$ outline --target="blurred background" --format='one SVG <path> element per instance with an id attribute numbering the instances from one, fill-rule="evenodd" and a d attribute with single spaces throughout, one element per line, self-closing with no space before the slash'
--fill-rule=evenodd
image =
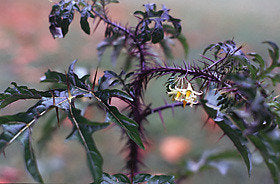
<path id="1" fill-rule="evenodd" d="M 0 8 L 0 87 L 1 93 L 14 81 L 21 85 L 26 85 L 31 88 L 46 89 L 45 84 L 39 84 L 40 78 L 49 69 L 62 72 L 66 71 L 69 65 L 74 59 L 78 59 L 77 68 L 93 73 L 97 65 L 96 45 L 103 39 L 104 25 L 99 26 L 94 34 L 86 35 L 80 28 L 78 16 L 73 22 L 66 38 L 54 40 L 49 32 L 48 15 L 54 3 L 47 0 L 20 0 L 16 1 L 2 0 Z M 174 46 L 176 59 L 175 63 L 179 64 L 184 59 L 190 61 L 197 60 L 205 47 L 209 44 L 234 38 L 237 43 L 245 46 L 243 52 L 257 52 L 267 58 L 266 46 L 260 42 L 267 40 L 280 44 L 280 0 L 234 0 L 230 1 L 226 0 L 142 0 L 137 1 L 121 0 L 119 4 L 112 4 L 109 9 L 112 19 L 125 25 L 135 25 L 136 21 L 133 15 L 134 11 L 143 9 L 143 4 L 150 3 L 156 3 L 159 7 L 163 4 L 171 10 L 171 15 L 182 20 L 183 33 L 186 37 L 189 45 L 189 54 L 186 59 L 180 45 Z M 170 110 L 162 112 L 166 126 L 165 130 L 162 124 L 158 114 L 151 115 L 148 122 L 145 126 L 149 139 L 150 144 L 145 153 L 143 171 L 155 174 L 168 174 L 176 171 L 176 164 L 183 163 L 182 160 L 187 159 L 198 161 L 205 150 L 220 149 L 218 150 L 234 149 L 233 145 L 226 136 L 219 140 L 223 133 L 210 122 L 202 129 L 206 116 L 201 109 L 185 107 L 187 109 L 177 108 L 173 117 Z M 39 167 L 45 181 L 52 183 L 88 183 L 91 179 L 86 163 L 86 158 L 83 148 L 76 142 L 65 142 L 65 138 L 71 130 L 71 126 L 65 121 L 48 144 L 40 151 L 35 145 Z M 253 167 L 252 175 L 249 179 L 244 162 L 238 161 L 233 162 L 226 175 L 222 175 L 217 169 L 204 171 L 186 179 L 185 184 L 214 183 L 225 183 L 229 184 L 238 183 L 272 183 L 269 173 L 256 153 L 254 157 L 255 163 Z M 95 133 L 96 143 L 104 158 L 104 172 L 113 173 L 122 172 L 125 165 L 123 147 L 125 143 L 120 137 L 120 130 L 114 127 Z M 34 182 L 25 170 L 20 144 L 16 143 L 6 148 L 6 158 L 0 155 L 0 182 Z M 164 104 L 164 99 L 168 98 L 166 94 L 164 85 L 166 78 L 151 81 L 145 96 L 146 103 L 153 103 L 153 107 Z M 0 111 L 1 115 L 12 114 L 25 110 L 28 104 L 35 103 L 22 101 L 13 104 Z M 107 51 L 101 62 L 100 71 L 107 70 L 121 71 L 122 61 L 120 57 L 116 68 L 110 64 L 110 51 Z M 34 130 L 34 142 L 40 137 L 41 125 L 35 125 Z"/>

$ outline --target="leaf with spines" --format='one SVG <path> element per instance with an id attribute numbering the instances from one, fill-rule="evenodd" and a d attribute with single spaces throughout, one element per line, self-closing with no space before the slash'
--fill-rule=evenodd
<path id="1" fill-rule="evenodd" d="M 14 82 L 10 83 L 15 87 L 9 87 L 2 93 L 0 93 L 0 109 L 5 107 L 10 104 L 18 100 L 24 99 L 40 99 L 43 97 L 50 97 L 52 96 L 50 91 L 38 91 L 34 89 L 29 89 L 28 87 L 24 86 L 19 86 Z"/>
<path id="2" fill-rule="evenodd" d="M 122 174 L 108 175 L 110 174 L 104 173 L 103 174 L 102 180 L 101 184 L 112 184 L 116 183 L 121 184 L 127 184 L 131 183 L 129 179 L 126 175 Z"/>
<path id="3" fill-rule="evenodd" d="M 69 67 L 67 75 L 59 72 L 53 71 L 48 70 L 45 74 L 46 75 L 41 78 L 41 82 L 48 82 L 61 84 L 68 85 L 70 84 L 74 86 L 77 88 L 84 90 L 90 90 L 90 85 L 86 83 L 87 78 L 88 80 L 89 75 L 85 75 L 84 77 L 80 78 L 74 72 L 74 67 L 77 60 L 74 60 Z"/>
<path id="4" fill-rule="evenodd" d="M 22 134 L 30 128 L 31 128 L 33 124 L 37 121 L 38 118 L 45 114 L 50 107 L 48 106 L 43 105 L 41 101 L 29 109 L 25 112 L 18 113 L 13 115 L 10 115 L 0 116 L 0 125 L 4 126 L 4 127 L 9 125 L 9 124 L 13 125 L 14 123 L 11 122 L 22 122 L 21 127 L 17 126 L 17 127 L 18 128 L 13 130 L 14 133 L 10 134 L 4 130 L 0 137 L 0 152 L 1 152 L 9 145 L 14 141 Z"/>
<path id="5" fill-rule="evenodd" d="M 220 112 L 220 108 L 221 107 L 217 106 L 218 100 L 217 102 L 218 95 L 214 95 L 214 94 L 213 90 L 211 93 L 209 92 L 205 99 L 209 100 L 207 101 L 203 101 L 202 103 L 203 107 L 210 118 L 212 118 L 215 122 L 223 131 L 226 136 L 228 136 L 235 146 L 242 157 L 247 167 L 248 174 L 251 175 L 251 170 L 252 166 L 251 159 L 251 153 L 248 148 L 247 143 L 248 143 L 247 139 L 243 136 L 241 130 L 231 122 L 231 120 L 224 114 Z"/>
<path id="6" fill-rule="evenodd" d="M 276 184 L 278 183 L 278 174 L 280 170 L 280 157 L 277 153 L 279 150 L 279 141 L 275 140 L 274 140 L 265 134 L 260 132 L 257 134 L 253 134 L 247 135 L 248 138 L 259 151 L 265 162 L 275 183 Z M 245 130 L 243 118 L 242 120 L 236 113 L 232 112 L 231 119 L 243 130 Z"/>
<path id="7" fill-rule="evenodd" d="M 68 139 L 78 139 L 81 144 L 85 147 L 88 162 L 87 162 L 89 167 L 95 183 L 100 183 L 102 178 L 103 168 L 103 159 L 100 153 L 96 147 L 96 146 L 92 137 L 92 133 L 96 131 L 107 127 L 109 123 L 100 123 L 92 122 L 82 116 L 80 110 L 73 107 L 72 106 L 69 110 L 68 118 L 72 121 L 74 128 Z"/>
<path id="8" fill-rule="evenodd" d="M 133 183 L 135 184 L 139 184 L 147 182 L 147 183 L 152 184 L 175 184 L 175 177 L 171 175 L 154 175 L 146 174 L 142 173 L 144 174 L 138 174 L 132 179 L 134 179 Z"/>
<path id="9" fill-rule="evenodd" d="M 36 181 L 42 183 L 44 183 L 41 175 L 38 168 L 35 154 L 33 148 L 31 144 L 32 139 L 31 134 L 31 129 L 28 129 L 19 137 L 24 148 L 24 159 L 26 167 L 28 171 L 34 179 Z"/>

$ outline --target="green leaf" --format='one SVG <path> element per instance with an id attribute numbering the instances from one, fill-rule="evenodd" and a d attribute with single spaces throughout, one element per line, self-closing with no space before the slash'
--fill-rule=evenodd
<path id="1" fill-rule="evenodd" d="M 275 65 L 279 65 L 278 61 L 279 59 L 279 47 L 274 43 L 270 41 L 264 41 L 263 43 L 267 44 L 274 50 L 268 49 L 269 53 L 270 56 L 272 60 L 272 64 Z"/>
<path id="2" fill-rule="evenodd" d="M 9 145 L 14 141 L 21 135 L 30 128 L 31 128 L 34 123 L 35 123 L 37 119 L 46 113 L 49 107 L 46 106 L 41 104 L 41 102 L 38 102 L 38 103 L 29 109 L 25 112 L 18 113 L 14 115 L 12 115 L 0 116 L 0 125 L 2 125 L 4 130 L 2 134 L 0 136 L 0 153 Z M 21 122 L 24 124 L 12 123 L 10 122 Z"/>
<path id="3" fill-rule="evenodd" d="M 280 157 L 277 152 L 279 151 L 279 147 L 278 146 L 279 142 L 274 143 L 274 141 L 266 135 L 265 134 L 257 133 L 259 134 L 255 134 L 247 135 L 248 138 L 260 152 L 268 168 L 269 169 L 275 184 L 279 183 L 278 182 L 278 174 L 280 167 Z M 243 125 L 244 123 L 242 119 L 237 116 L 237 114 L 233 113 L 232 113 L 231 117 L 236 124 L 243 130 L 245 130 L 245 128 Z"/>
<path id="4" fill-rule="evenodd" d="M 225 117 L 222 118 L 225 120 L 221 121 L 215 121 L 215 122 L 223 131 L 231 140 L 234 144 L 237 149 L 241 155 L 247 167 L 248 173 L 250 177 L 251 174 L 251 166 L 252 168 L 251 159 L 251 154 L 247 146 L 247 139 L 242 136 L 242 132 L 235 127 L 233 125 L 230 121 L 230 120 Z"/>
<path id="5" fill-rule="evenodd" d="M 22 136 L 20 137 L 22 145 L 24 146 L 24 158 L 26 167 L 28 171 L 31 175 L 35 181 L 42 183 L 44 183 L 41 175 L 38 169 L 37 163 L 33 148 L 32 149 L 31 141 L 32 139 L 30 133 L 31 135 L 30 129 L 28 129 L 28 130 L 24 132 Z"/>
<path id="6" fill-rule="evenodd" d="M 103 55 L 106 50 L 111 44 L 108 39 L 103 40 L 105 41 L 100 42 L 97 46 L 97 52 L 98 60 L 101 61 Z"/>
<path id="7" fill-rule="evenodd" d="M 113 49 L 111 53 L 111 61 L 113 65 L 116 65 L 117 58 L 118 58 L 120 54 L 122 49 L 124 48 L 125 44 L 125 40 L 126 40 L 125 36 L 121 37 L 120 37 L 113 41 L 112 43 Z"/>
<path id="8" fill-rule="evenodd" d="M 81 78 L 78 77 L 74 72 L 74 67 L 77 60 L 74 60 L 69 67 L 67 75 L 65 74 L 54 71 L 52 71 L 48 70 L 45 74 L 45 76 L 41 78 L 41 82 L 46 82 L 57 83 L 61 84 L 68 85 L 67 82 L 69 83 L 70 87 L 74 86 L 76 88 L 80 88 L 78 89 L 89 91 L 90 89 L 90 85 L 86 84 L 86 81 L 89 75 L 86 75 Z"/>
<path id="9" fill-rule="evenodd" d="M 248 173 L 250 176 L 251 172 L 251 154 L 247 146 L 247 140 L 242 134 L 241 130 L 237 127 L 223 114 L 219 111 L 219 107 L 217 107 L 217 102 L 218 95 L 212 96 L 215 95 L 209 92 L 207 97 L 206 98 L 210 102 L 202 102 L 203 106 L 209 117 L 213 119 L 218 126 L 223 130 L 224 134 L 228 136 L 235 146 L 242 157 L 247 167 Z"/>
<path id="10" fill-rule="evenodd" d="M 111 97 L 121 97 L 126 99 L 130 101 L 133 101 L 133 98 L 126 93 L 120 90 L 116 89 L 104 89 L 106 90 L 102 90 L 96 91 L 96 95 L 104 101 L 106 101 Z"/>
<path id="11" fill-rule="evenodd" d="M 255 53 L 249 53 L 248 55 L 253 57 L 253 59 L 251 59 L 259 64 L 259 69 L 261 73 L 262 73 L 265 68 L 265 62 L 261 56 L 259 54 Z"/>
<path id="12" fill-rule="evenodd" d="M 95 143 L 92 137 L 92 133 L 96 131 L 104 128 L 108 126 L 108 123 L 97 123 L 91 122 L 80 114 L 82 112 L 74 107 L 70 107 L 68 117 L 72 122 L 74 126 L 74 130 L 70 136 L 69 139 L 78 138 L 79 142 L 85 147 L 88 162 L 87 162 L 89 167 L 95 183 L 100 183 L 102 179 L 103 165 L 103 159 L 100 153 L 96 147 Z"/>
<path id="13" fill-rule="evenodd" d="M 103 173 L 103 176 L 101 184 L 117 184 L 115 183 L 122 184 L 130 184 L 130 181 L 128 177 L 122 174 L 109 175 L 108 173 Z M 95 182 L 94 184 L 96 184 Z"/>
<path id="14" fill-rule="evenodd" d="M 182 34 L 179 34 L 177 37 L 178 40 L 181 44 L 184 50 L 185 56 L 189 55 L 188 54 L 189 48 L 186 37 Z"/>
<path id="15" fill-rule="evenodd" d="M 138 175 L 134 176 L 133 180 L 133 184 L 138 184 L 148 182 L 146 183 L 153 184 L 175 184 L 175 178 L 174 176 L 166 175 L 153 175 L 141 173 L 142 174 L 136 174 Z"/>
<path id="16" fill-rule="evenodd" d="M 162 25 L 159 21 L 156 21 L 155 23 L 155 27 L 152 32 L 152 43 L 155 44 L 160 42 L 164 37 L 164 33 Z"/>
<path id="17" fill-rule="evenodd" d="M 131 119 L 121 114 L 116 107 L 108 105 L 106 105 L 107 117 L 107 122 L 113 122 L 117 124 L 119 126 L 124 129 L 128 136 L 139 146 L 143 149 L 145 149 L 145 148 L 142 142 L 138 128 L 138 124 Z"/>
<path id="18" fill-rule="evenodd" d="M 174 59 L 174 57 L 172 53 L 172 51 L 168 43 L 168 40 L 164 39 L 159 42 L 164 54 L 167 59 Z"/>
<path id="19" fill-rule="evenodd" d="M 269 149 L 269 143 L 264 141 L 260 136 L 248 135 L 248 137 L 250 140 L 260 152 L 268 168 L 273 179 L 275 184 L 278 184 L 278 175 L 280 167 L 279 156 L 277 156 L 277 153 L 271 152 L 273 151 Z"/>
<path id="20" fill-rule="evenodd" d="M 89 19 L 87 17 L 83 16 L 81 16 L 80 23 L 82 29 L 85 33 L 89 35 L 90 33 L 90 27 L 87 19 Z"/>
<path id="21" fill-rule="evenodd" d="M 5 107 L 10 104 L 18 100 L 23 99 L 40 99 L 43 97 L 50 97 L 52 96 L 50 91 L 45 91 L 47 92 L 42 91 L 38 91 L 34 89 L 29 89 L 25 86 L 19 86 L 14 82 L 10 83 L 15 86 L 13 88 L 9 87 L 3 92 L 5 93 L 0 93 L 0 109 Z"/>
<path id="22" fill-rule="evenodd" d="M 54 133 L 57 129 L 58 127 L 56 123 L 57 123 L 57 116 L 55 112 L 51 114 L 44 124 L 41 130 L 41 136 L 37 142 L 38 146 L 38 150 L 43 151 L 46 146 L 46 143 L 51 140 L 52 137 Z M 62 121 L 67 117 L 65 113 L 62 113 L 64 114 L 60 117 L 59 118 L 60 122 L 64 122 Z"/>

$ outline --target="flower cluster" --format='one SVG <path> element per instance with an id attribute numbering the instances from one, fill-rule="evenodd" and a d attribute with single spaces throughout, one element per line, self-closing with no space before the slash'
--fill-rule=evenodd
<path id="1" fill-rule="evenodd" d="M 166 92 L 169 94 L 172 99 L 172 101 L 178 101 L 183 102 L 183 106 L 185 109 L 186 104 L 189 103 L 191 107 L 195 104 L 199 103 L 198 102 L 198 96 L 203 94 L 203 92 L 198 92 L 193 90 L 193 88 L 191 84 L 186 78 L 187 77 L 177 77 L 173 84 L 168 86 L 169 92 Z"/>

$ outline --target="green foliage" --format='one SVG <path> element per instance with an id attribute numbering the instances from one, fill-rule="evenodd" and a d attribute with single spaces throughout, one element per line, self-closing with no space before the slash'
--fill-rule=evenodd
<path id="1" fill-rule="evenodd" d="M 52 110 L 56 110 L 45 123 L 39 143 L 40 149 L 44 146 L 58 127 L 61 120 L 67 118 L 72 122 L 72 130 L 67 139 L 72 140 L 77 140 L 85 149 L 89 169 L 95 184 L 104 183 L 127 183 L 172 184 L 203 170 L 211 168 L 215 168 L 225 175 L 229 166 L 228 160 L 242 158 L 247 168 L 250 177 L 252 169 L 251 147 L 256 148 L 260 153 L 272 176 L 274 183 L 278 183 L 280 164 L 280 156 L 279 138 L 272 137 L 272 132 L 279 128 L 280 116 L 280 104 L 279 95 L 275 94 L 275 87 L 280 81 L 280 75 L 275 72 L 280 67 L 279 56 L 279 48 L 275 43 L 268 41 L 262 42 L 269 46 L 268 52 L 270 57 L 270 61 L 265 61 L 260 54 L 254 53 L 245 54 L 242 50 L 242 46 L 237 46 L 233 40 L 229 40 L 209 45 L 204 51 L 201 59 L 192 64 L 184 62 L 184 67 L 175 65 L 171 67 L 166 62 L 162 65 L 157 62 L 157 55 L 153 50 L 153 45 L 159 43 L 167 59 L 174 59 L 170 45 L 171 39 L 177 39 L 182 46 L 186 56 L 188 52 L 187 40 L 182 33 L 181 20 L 170 15 L 169 10 L 164 5 L 158 10 L 155 4 L 145 4 L 145 11 L 135 11 L 134 14 L 139 20 L 135 27 L 124 27 L 110 20 L 107 13 L 107 6 L 112 3 L 119 3 L 115 0 L 63 0 L 53 6 L 49 18 L 50 25 L 49 29 L 54 38 L 61 38 L 66 36 L 76 13 L 80 14 L 80 27 L 87 34 L 91 33 L 90 22 L 98 19 L 94 31 L 101 22 L 105 23 L 104 39 L 97 47 L 99 62 L 108 47 L 112 47 L 111 58 L 113 66 L 124 49 L 126 58 L 124 69 L 119 75 L 113 71 L 105 71 L 103 76 L 98 80 L 97 75 L 97 70 L 93 81 L 86 75 L 80 78 L 74 71 L 76 60 L 70 65 L 67 74 L 48 70 L 40 82 L 53 83 L 52 89 L 41 91 L 12 83 L 13 87 L 8 87 L 0 96 L 0 109 L 4 108 L 15 101 L 34 99 L 38 102 L 24 112 L 11 115 L 0 116 L 0 124 L 3 130 L 0 136 L 0 151 L 4 153 L 4 149 L 15 141 L 20 141 L 23 146 L 23 152 L 26 168 L 36 182 L 44 183 L 38 169 L 35 155 L 32 145 L 32 128 L 41 122 L 40 118 Z M 198 162 L 186 161 L 182 169 L 173 175 L 153 175 L 140 172 L 139 166 L 142 161 L 140 149 L 145 149 L 146 133 L 143 125 L 148 115 L 157 112 L 163 122 L 161 111 L 165 109 L 179 107 L 188 105 L 201 105 L 208 115 L 221 129 L 232 142 L 239 154 L 233 151 L 221 151 L 205 152 Z M 129 175 L 120 173 L 112 175 L 103 172 L 103 158 L 97 147 L 93 138 L 93 133 L 109 126 L 110 123 L 117 125 L 122 131 L 127 140 L 126 148 L 128 152 L 126 160 Z M 146 102 L 144 95 L 146 89 L 151 79 L 171 74 L 166 84 L 170 96 L 179 103 L 152 108 L 152 104 Z M 105 122 L 99 122 L 85 117 L 83 109 L 92 104 L 97 105 L 105 115 Z M 111 102 L 112 98 L 118 98 L 128 106 L 121 113 Z M 199 93 L 194 90 L 191 84 L 195 81 L 201 84 Z M 184 75 L 184 80 L 176 80 Z"/>
<path id="2" fill-rule="evenodd" d="M 144 183 L 146 182 L 150 184 L 175 184 L 174 176 L 162 175 L 158 175 L 142 174 L 138 174 L 134 176 L 133 181 L 132 183 L 127 176 L 122 174 L 108 175 L 110 174 L 104 173 L 103 176 L 103 182 L 102 180 L 101 184 L 112 184 L 116 183 L 125 184 L 132 184 L 130 183 L 137 184 Z"/>

